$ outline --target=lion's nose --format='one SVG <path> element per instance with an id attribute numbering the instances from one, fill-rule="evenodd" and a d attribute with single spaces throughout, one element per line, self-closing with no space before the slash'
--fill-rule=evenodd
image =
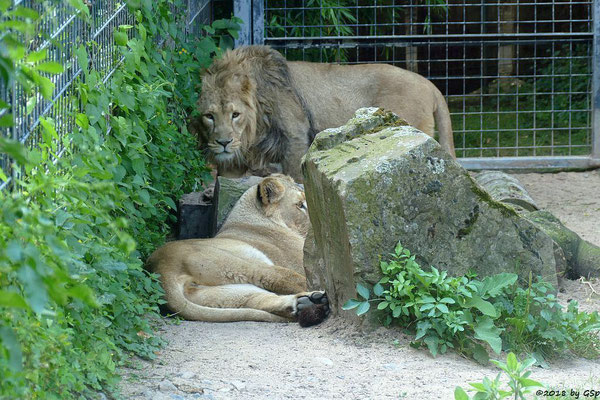
<path id="1" fill-rule="evenodd" d="M 227 145 L 232 142 L 233 139 L 219 139 L 215 141 L 224 147 L 222 148 L 226 148 Z"/>

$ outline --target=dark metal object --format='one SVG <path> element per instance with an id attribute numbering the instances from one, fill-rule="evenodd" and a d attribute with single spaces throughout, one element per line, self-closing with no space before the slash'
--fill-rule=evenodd
<path id="1" fill-rule="evenodd" d="M 205 195 L 206 192 L 195 192 L 183 195 L 178 204 L 178 229 L 177 240 L 187 239 L 210 238 L 215 236 L 217 229 L 217 216 L 219 189 L 219 184 L 217 179 L 214 186 L 212 197 L 208 198 Z"/>

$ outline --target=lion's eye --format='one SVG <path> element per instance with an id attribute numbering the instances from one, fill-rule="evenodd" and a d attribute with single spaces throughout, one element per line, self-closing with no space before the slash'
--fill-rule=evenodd
<path id="1" fill-rule="evenodd" d="M 209 120 L 212 121 L 214 120 L 214 116 L 211 114 L 205 114 L 204 117 Z"/>
<path id="2" fill-rule="evenodd" d="M 297 202 L 297 207 L 300 209 L 306 209 L 305 203 L 302 201 L 298 203 Z"/>
<path id="3" fill-rule="evenodd" d="M 232 119 L 236 119 L 235 118 L 239 117 L 240 113 L 238 112 L 233 112 L 232 115 Z"/>

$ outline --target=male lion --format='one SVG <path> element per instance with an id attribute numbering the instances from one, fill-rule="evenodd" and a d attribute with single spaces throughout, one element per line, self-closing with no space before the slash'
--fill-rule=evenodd
<path id="1" fill-rule="evenodd" d="M 437 123 L 440 145 L 455 157 L 450 115 L 444 97 L 432 83 L 418 74 L 385 64 L 353 65 L 339 65 L 302 62 L 287 62 L 281 54 L 267 46 L 246 46 L 227 52 L 204 73 L 198 108 L 201 114 L 200 139 L 207 144 L 211 157 L 218 167 L 220 175 L 239 176 L 245 173 L 264 174 L 272 163 L 280 163 L 284 172 L 300 182 L 302 178 L 300 161 L 317 132 L 345 124 L 360 107 L 381 107 L 397 114 L 410 124 L 432 136 Z"/>
<path id="2" fill-rule="evenodd" d="M 153 253 L 148 261 L 150 269 L 159 274 L 169 308 L 186 319 L 193 320 L 221 322 L 234 321 L 262 321 L 281 322 L 297 319 L 301 326 L 314 325 L 324 320 L 329 312 L 328 300 L 324 292 L 307 292 L 303 266 L 303 245 L 310 224 L 304 194 L 289 176 L 271 175 L 246 191 L 234 207 L 216 237 L 211 239 L 194 239 L 170 242 Z"/>

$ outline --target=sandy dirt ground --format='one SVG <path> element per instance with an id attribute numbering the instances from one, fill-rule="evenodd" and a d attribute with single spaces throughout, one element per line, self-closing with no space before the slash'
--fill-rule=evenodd
<path id="1" fill-rule="evenodd" d="M 170 344 L 151 362 L 133 359 L 128 368 L 123 369 L 122 395 L 128 399 L 364 399 L 452 399 L 457 384 L 467 388 L 467 382 L 480 382 L 485 376 L 494 378 L 498 371 L 494 366 L 484 367 L 453 352 L 433 358 L 427 351 L 410 348 L 408 337 L 398 331 L 382 328 L 367 334 L 345 325 L 339 319 L 331 318 L 319 326 L 305 329 L 295 324 L 275 324 L 248 322 L 220 324 L 169 320 L 160 323 L 158 331 Z M 600 170 L 586 172 L 549 174 L 520 174 L 516 175 L 539 206 L 552 212 L 570 228 L 592 243 L 600 246 Z M 582 397 L 585 389 L 600 390 L 600 362 L 570 357 L 551 362 L 549 369 L 535 368 L 532 377 L 554 388 L 580 391 Z M 559 296 L 562 302 L 577 299 L 584 310 L 600 310 L 599 282 L 568 281 Z"/>

